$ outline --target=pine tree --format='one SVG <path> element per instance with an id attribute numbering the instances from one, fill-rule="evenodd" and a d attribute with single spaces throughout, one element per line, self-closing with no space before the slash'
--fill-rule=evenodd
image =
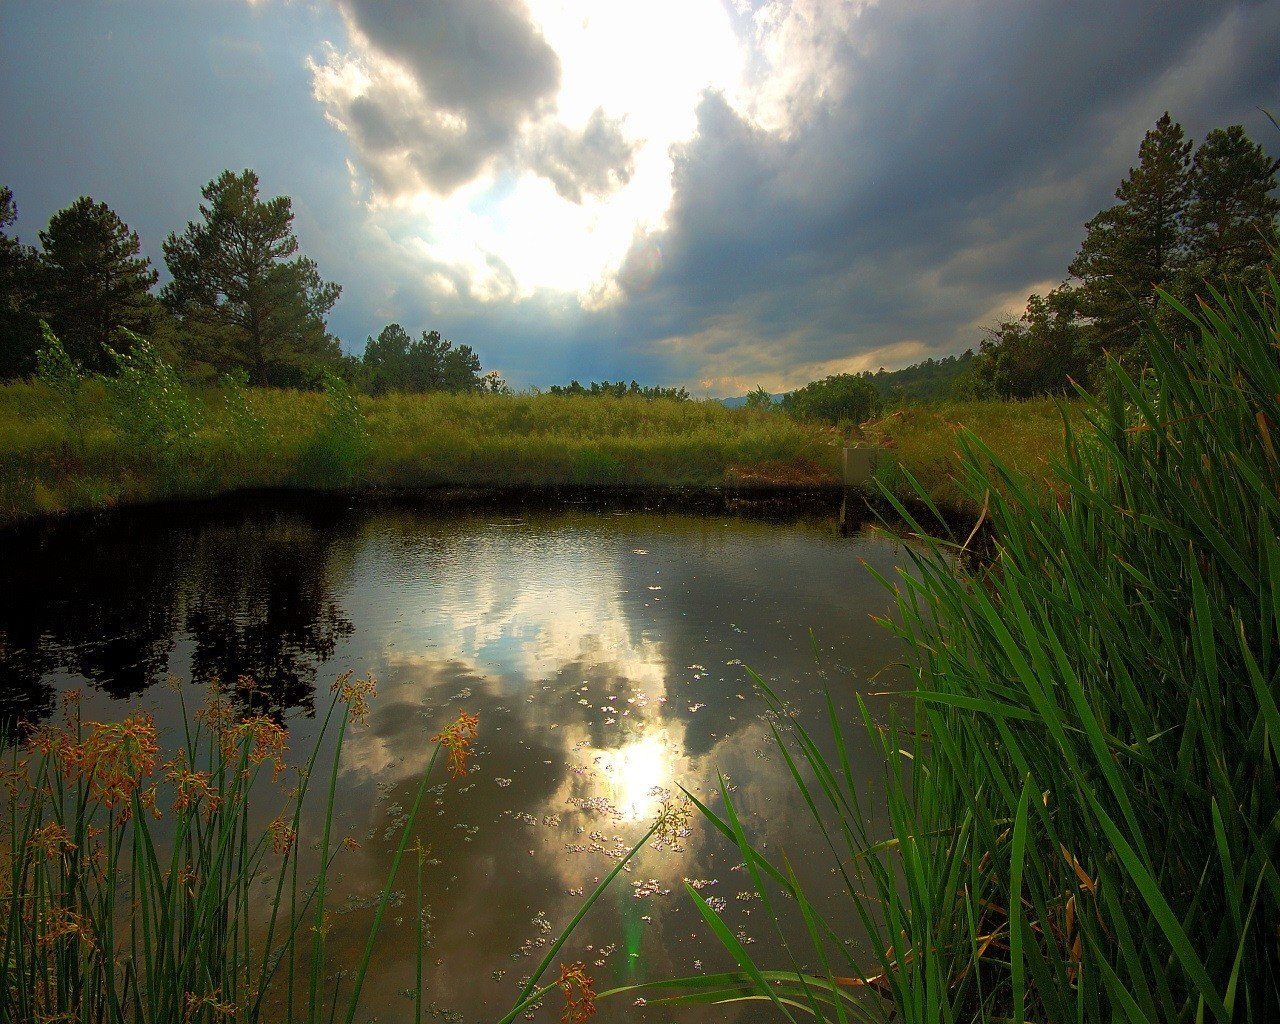
<path id="1" fill-rule="evenodd" d="M 17 220 L 17 209 L 11 189 L 0 185 L 0 380 L 27 376 L 36 370 L 36 354 L 40 346 L 41 336 L 36 299 L 37 259 L 35 250 L 3 232 Z"/>
<path id="2" fill-rule="evenodd" d="M 437 331 L 423 331 L 419 340 L 414 341 L 399 324 L 390 324 L 375 338 L 367 339 L 363 360 L 373 394 L 397 391 L 420 393 L 435 391 L 464 392 L 498 388 L 498 384 L 481 376 L 481 363 L 475 352 L 467 345 L 454 346 Z"/>
<path id="3" fill-rule="evenodd" d="M 1186 212 L 1186 228 L 1190 259 L 1189 269 L 1196 279 L 1192 287 L 1206 280 L 1218 288 L 1226 280 L 1253 287 L 1261 284 L 1267 266 L 1280 243 L 1277 227 L 1280 199 L 1270 194 L 1277 188 L 1276 175 L 1280 162 L 1271 160 L 1260 145 L 1251 142 L 1240 125 L 1211 131 L 1195 153 L 1190 176 L 1191 199 Z"/>
<path id="4" fill-rule="evenodd" d="M 284 195 L 264 202 L 259 199 L 259 178 L 249 169 L 238 175 L 228 170 L 204 187 L 200 223 L 189 222 L 183 235 L 171 234 L 164 244 L 165 258 L 173 279 L 161 292 L 165 304 L 183 323 L 191 356 L 220 370 L 243 368 L 253 384 L 287 386 L 307 382 L 322 364 L 336 365 L 341 353 L 337 341 L 327 333 L 325 318 L 341 292 L 339 285 L 321 280 L 314 260 L 296 254 L 299 246 L 293 234 L 291 200 Z"/>
<path id="5" fill-rule="evenodd" d="M 1082 315 L 1091 320 L 1095 346 L 1122 353 L 1137 343 L 1143 314 L 1157 311 L 1155 288 L 1170 289 L 1185 271 L 1187 259 L 1182 230 L 1188 204 L 1191 142 L 1185 139 L 1182 127 L 1166 112 L 1146 135 L 1139 149 L 1139 163 L 1116 190 L 1117 204 L 1099 213 L 1088 223 L 1086 237 L 1068 271 L 1079 280 L 1079 307 Z"/>
<path id="6" fill-rule="evenodd" d="M 127 350 L 129 342 L 121 327 L 144 337 L 152 332 L 158 310 L 150 290 L 159 278 L 147 257 L 140 255 L 139 237 L 105 204 L 83 195 L 68 207 L 54 214 L 46 230 L 41 231 L 40 278 L 42 302 L 50 325 L 71 356 L 86 369 L 110 373 L 115 367 L 107 349 Z"/>

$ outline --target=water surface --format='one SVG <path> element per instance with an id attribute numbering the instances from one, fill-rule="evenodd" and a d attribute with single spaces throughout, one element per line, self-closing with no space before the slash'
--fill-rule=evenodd
<path id="1" fill-rule="evenodd" d="M 367 726 L 352 731 L 341 753 L 338 828 L 361 845 L 341 855 L 336 904 L 354 908 L 336 917 L 330 941 L 355 959 L 369 920 L 361 902 L 377 892 L 398 837 L 395 827 L 430 756 L 430 737 L 462 708 L 481 717 L 479 749 L 467 776 L 432 791 L 417 831 L 433 853 L 427 876 L 432 942 L 427 961 L 427 1002 L 447 1020 L 493 1020 L 507 1008 L 548 942 L 681 785 L 718 807 L 717 777 L 723 777 L 758 844 L 789 857 L 841 934 L 858 941 L 852 912 L 837 899 L 834 876 L 779 755 L 748 668 L 770 682 L 801 721 L 823 734 L 825 686 L 850 717 L 854 693 L 891 689 L 901 683 L 898 643 L 870 617 L 888 613 L 891 601 L 862 563 L 889 575 L 905 559 L 899 542 L 875 533 L 841 537 L 834 510 L 768 517 L 722 511 L 693 514 L 585 502 L 440 509 L 272 500 L 133 512 L 22 532 L 3 544 L 11 585 L 0 592 L 0 660 L 7 716 L 36 719 L 51 713 L 61 689 L 85 688 L 84 718 L 120 717 L 140 703 L 171 728 L 177 721 L 176 694 L 158 683 L 176 676 L 189 703 L 198 704 L 210 681 L 253 677 L 259 688 L 243 701 L 284 716 L 293 750 L 308 750 L 333 677 L 347 669 L 373 672 L 379 691 Z M 680 850 L 645 850 L 580 928 L 561 959 L 586 961 L 600 990 L 624 982 L 731 968 L 682 888 L 692 880 L 762 961 L 783 964 L 736 850 L 697 822 Z M 411 1019 L 413 929 L 407 904 L 395 908 L 366 991 L 370 1014 L 383 1021 Z M 669 1011 L 602 1004 L 603 1019 L 670 1020 Z M 852 755 L 873 787 L 877 771 L 869 743 L 858 732 Z M 699 1016 L 741 1020 L 760 1012 L 738 1008 Z M 399 886 L 412 898 L 411 874 Z"/>

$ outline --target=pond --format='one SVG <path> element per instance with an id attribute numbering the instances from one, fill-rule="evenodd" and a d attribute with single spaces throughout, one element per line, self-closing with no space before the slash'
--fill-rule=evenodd
<path id="1" fill-rule="evenodd" d="M 7 585 L 0 593 L 0 667 L 5 717 L 38 720 L 55 713 L 60 690 L 82 687 L 84 719 L 118 718 L 142 704 L 170 731 L 180 719 L 172 676 L 189 705 L 199 705 L 211 681 L 252 677 L 258 688 L 244 699 L 284 717 L 293 752 L 310 750 L 332 680 L 346 669 L 373 673 L 379 690 L 366 725 L 352 730 L 341 753 L 336 831 L 360 843 L 339 857 L 336 904 L 352 908 L 336 918 L 329 941 L 355 958 L 396 840 L 395 827 L 431 754 L 429 738 L 463 709 L 480 717 L 480 733 L 469 774 L 431 791 L 417 831 L 432 853 L 426 880 L 431 923 L 425 982 L 430 1013 L 449 1020 L 494 1020 L 511 1006 L 519 985 L 590 890 L 682 786 L 717 807 L 721 775 L 759 846 L 788 856 L 833 924 L 855 944 L 859 931 L 779 753 L 749 669 L 771 683 L 797 719 L 824 735 L 826 687 L 849 722 L 857 715 L 854 695 L 903 686 L 900 643 L 871 617 L 889 613 L 892 600 L 866 567 L 890 576 L 906 557 L 900 542 L 878 531 L 842 536 L 834 507 L 762 514 L 711 507 L 692 512 L 580 498 L 427 508 L 420 504 L 274 497 L 127 512 L 23 530 L 3 541 Z M 682 850 L 643 850 L 574 934 L 560 960 L 584 960 L 601 990 L 616 984 L 732 967 L 682 887 L 692 881 L 764 963 L 785 964 L 735 848 L 695 818 Z M 366 990 L 367 1019 L 411 1020 L 414 935 L 407 904 L 392 909 Z M 601 1004 L 601 1020 L 755 1019 L 763 1009 L 738 1007 L 678 1014 L 625 1000 Z M 855 727 L 852 754 L 873 789 L 879 772 L 870 741 Z M 406 870 L 398 888 L 412 894 L 412 873 Z M 549 1003 L 538 1019 L 559 1019 Z"/>

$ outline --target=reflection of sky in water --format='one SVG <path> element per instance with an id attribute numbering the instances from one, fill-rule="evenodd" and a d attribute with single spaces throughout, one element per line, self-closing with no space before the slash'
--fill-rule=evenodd
<path id="1" fill-rule="evenodd" d="M 370 536 L 354 562 L 343 603 L 378 663 L 380 706 L 369 729 L 351 738 L 342 758 L 353 793 L 380 786 L 384 804 L 404 794 L 427 762 L 427 731 L 462 707 L 481 713 L 482 747 L 472 775 L 438 797 L 434 810 L 462 843 L 442 847 L 436 927 L 443 965 L 437 991 L 484 1017 L 510 997 L 508 980 L 529 970 L 581 900 L 682 785 L 719 807 L 718 772 L 765 849 L 787 849 L 820 906 L 833 896 L 831 876 L 809 854 L 813 839 L 744 665 L 773 680 L 807 722 L 821 726 L 823 684 L 806 635 L 811 628 L 848 709 L 851 679 L 865 679 L 892 661 L 896 650 L 868 615 L 885 613 L 890 602 L 859 564 L 862 558 L 891 573 L 898 547 L 886 539 L 845 540 L 826 528 L 678 517 L 567 515 L 515 524 L 469 523 L 460 535 Z M 767 960 L 772 943 L 766 928 L 749 930 L 761 913 L 734 850 L 696 823 L 682 850 L 645 851 L 570 943 L 566 956 L 586 959 L 603 985 L 733 966 L 716 950 L 681 887 L 685 879 L 695 880 Z"/>
<path id="2" fill-rule="evenodd" d="M 337 825 L 360 839 L 362 850 L 339 857 L 338 900 L 368 898 L 384 878 L 394 846 L 394 827 L 431 755 L 430 737 L 462 707 L 482 718 L 476 759 L 467 777 L 431 789 L 417 834 L 434 852 L 427 879 L 434 940 L 428 959 L 428 1003 L 475 1021 L 500 1017 L 549 941 L 681 785 L 719 807 L 718 776 L 723 774 L 751 834 L 769 851 L 784 851 L 840 928 L 853 928 L 773 740 L 745 665 L 770 680 L 800 719 L 823 733 L 825 684 L 851 721 L 854 691 L 891 688 L 893 673 L 866 681 L 901 654 L 869 615 L 886 613 L 891 603 L 860 562 L 891 575 L 902 554 L 896 542 L 874 537 L 843 539 L 828 520 L 770 523 L 726 517 L 569 511 L 510 517 L 471 512 L 430 515 L 401 511 L 363 513 L 255 534 L 252 521 L 222 534 L 238 551 L 189 562 L 173 600 L 195 606 L 208 594 L 263 594 L 253 603 L 202 604 L 242 624 L 277 592 L 287 595 L 298 658 L 309 657 L 320 685 L 345 668 L 374 672 L 380 690 L 368 725 L 352 731 L 342 752 Z M 724 907 L 725 920 L 765 962 L 781 962 L 735 850 L 696 821 L 681 850 L 645 850 L 575 934 L 560 960 L 586 960 L 599 986 L 734 966 L 714 944 L 681 886 L 686 878 Z M 368 1014 L 388 1022 L 409 1019 L 413 934 L 402 905 L 386 925 L 384 945 L 367 984 Z M 311 643 L 295 588 L 269 585 L 287 572 L 309 573 L 305 594 L 323 614 L 352 624 L 329 644 Z M 173 634 L 169 669 L 183 671 L 187 650 L 229 636 L 241 661 L 246 657 L 240 635 L 207 618 Z M 368 917 L 357 911 L 338 917 L 330 941 L 337 950 L 362 947 Z M 603 1003 L 602 1019 L 671 1020 L 670 1012 Z M 682 1012 L 678 1019 L 755 1019 L 753 1009 Z M 293 713 L 293 749 L 306 750 L 314 722 Z M 850 753 L 856 763 L 873 764 L 869 744 L 855 728 Z M 211 544 L 198 528 L 194 540 L 170 545 L 178 553 Z M 146 700 L 162 705 L 169 692 L 153 687 Z M 813 662 L 810 630 L 826 667 Z"/>

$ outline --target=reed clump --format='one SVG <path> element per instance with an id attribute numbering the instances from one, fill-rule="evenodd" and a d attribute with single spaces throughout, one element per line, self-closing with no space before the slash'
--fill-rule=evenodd
<path id="1" fill-rule="evenodd" d="M 36 727 L 10 748 L 0 785 L 0 1020 L 43 1022 L 93 1021 L 108 1024 L 249 1024 L 260 1021 L 353 1021 L 380 927 L 437 757 L 446 748 L 453 771 L 463 770 L 479 722 L 466 714 L 437 734 L 431 760 L 420 781 L 380 894 L 362 958 L 343 952 L 340 970 L 328 948 L 330 870 L 349 840 L 333 835 L 334 799 L 343 736 L 367 714 L 373 679 L 339 676 L 312 753 L 298 765 L 286 762 L 288 732 L 270 717 L 241 711 L 250 681 L 215 691 L 203 708 L 184 716 L 182 743 L 167 758 L 152 717 L 138 710 L 120 722 L 83 721 L 75 692 L 65 697 L 63 721 Z M 332 764 L 317 763 L 326 740 L 334 743 Z M 311 789 L 324 813 L 303 812 Z M 307 832 L 319 835 L 319 843 L 298 841 Z M 421 956 L 423 919 L 416 921 Z"/>
<path id="2" fill-rule="evenodd" d="M 761 969 L 695 890 L 689 894 L 741 970 L 662 983 L 650 993 L 680 1002 L 767 999 L 784 1019 L 936 1021 L 1268 1021 L 1280 1019 L 1280 441 L 1280 286 L 1273 276 L 1264 290 L 1213 293 L 1193 312 L 1165 296 L 1161 323 L 1179 322 L 1175 337 L 1148 323 L 1148 370 L 1137 377 L 1113 364 L 1105 394 L 1080 408 L 1088 432 L 1066 427 L 1057 501 L 1045 506 L 974 433 L 962 433 L 967 497 L 991 518 L 991 555 L 975 561 L 965 549 L 973 535 L 922 539 L 899 579 L 887 581 L 898 601 L 891 627 L 902 636 L 917 670 L 909 720 L 882 727 L 863 700 L 863 720 L 883 758 L 889 833 L 873 834 L 843 724 L 831 710 L 832 748 L 801 728 L 775 734 L 848 897 L 847 914 L 832 920 L 808 902 L 788 863 L 774 864 L 753 847 L 726 788 L 723 813 L 702 812 L 737 845 L 774 924 L 794 913 L 811 943 L 773 971 Z M 852 917 L 869 937 L 860 949 L 845 943 Z M 781 722 L 785 708 L 763 682 L 758 684 Z"/>

